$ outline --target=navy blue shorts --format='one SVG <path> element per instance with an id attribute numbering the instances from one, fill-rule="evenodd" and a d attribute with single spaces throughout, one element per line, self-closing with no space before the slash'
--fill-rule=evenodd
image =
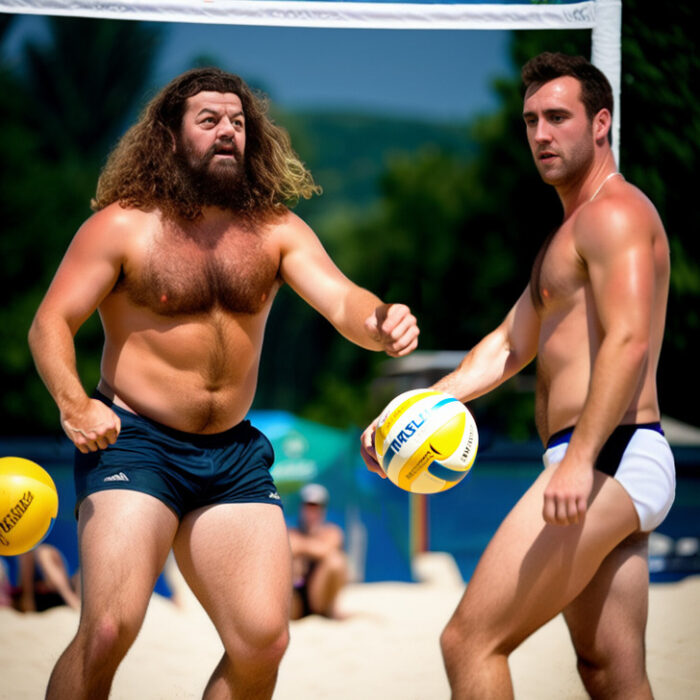
<path id="1" fill-rule="evenodd" d="M 270 472 L 275 454 L 269 440 L 246 420 L 224 432 L 210 435 L 191 434 L 173 429 L 114 405 L 97 391 L 94 396 L 111 407 L 121 419 L 121 430 L 117 441 L 106 449 L 84 454 L 75 449 L 74 476 L 76 492 L 76 511 L 84 498 L 98 491 L 117 489 L 138 491 L 152 495 L 170 507 L 180 519 L 186 513 L 205 506 L 226 503 L 263 503 L 282 504 Z"/>

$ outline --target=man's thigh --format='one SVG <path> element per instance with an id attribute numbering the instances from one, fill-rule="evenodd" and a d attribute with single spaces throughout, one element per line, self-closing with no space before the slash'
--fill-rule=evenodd
<path id="1" fill-rule="evenodd" d="M 599 667 L 605 667 L 614 664 L 620 671 L 624 668 L 644 672 L 644 634 L 646 626 L 648 607 L 648 533 L 635 533 L 621 542 L 605 559 L 586 588 L 566 607 L 564 613 L 578 657 L 585 663 Z"/>
<path id="2" fill-rule="evenodd" d="M 174 550 L 178 564 L 186 580 L 212 619 L 227 647 L 241 640 L 249 641 L 275 635 L 288 624 L 291 595 L 291 556 L 286 526 L 281 507 L 272 504 L 241 503 L 216 505 L 199 509 L 185 516 L 175 539 Z"/>
<path id="3" fill-rule="evenodd" d="M 170 508 L 152 496 L 132 490 L 106 490 L 89 495 L 80 505 L 78 526 L 83 607 L 83 615 L 88 616 L 107 610 L 113 610 L 125 618 L 144 613 L 156 580 L 163 567 L 178 526 L 177 516 Z"/>
<path id="4" fill-rule="evenodd" d="M 543 493 L 555 467 L 551 467 L 543 472 L 506 517 L 482 556 L 453 619 L 475 650 L 480 649 L 487 654 L 492 652 L 509 653 L 528 636 L 564 609 L 586 586 L 609 552 L 638 527 L 637 517 L 631 500 L 622 487 L 611 478 L 596 472 L 593 492 L 584 521 L 576 525 L 560 526 L 546 524 L 542 518 Z"/>

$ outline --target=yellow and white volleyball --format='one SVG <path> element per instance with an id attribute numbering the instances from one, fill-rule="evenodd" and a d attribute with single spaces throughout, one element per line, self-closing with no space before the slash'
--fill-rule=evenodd
<path id="1" fill-rule="evenodd" d="M 392 482 L 404 490 L 414 493 L 429 494 L 448 490 L 461 481 L 469 472 L 474 462 L 478 448 L 478 432 L 476 424 L 469 410 L 455 397 L 439 391 L 421 389 L 402 393 L 390 402 L 379 417 L 375 437 L 375 447 L 381 467 Z"/>
<path id="2" fill-rule="evenodd" d="M 58 513 L 58 496 L 56 487 L 51 477 L 41 466 L 27 459 L 16 457 L 0 457 L 0 555 L 9 556 L 21 554 L 30 550 L 46 538 L 52 528 Z"/>

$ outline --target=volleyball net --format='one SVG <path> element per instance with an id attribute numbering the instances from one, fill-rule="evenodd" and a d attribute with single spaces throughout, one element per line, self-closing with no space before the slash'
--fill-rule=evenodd
<path id="1" fill-rule="evenodd" d="M 600 0 L 516 3 L 506 1 L 489 3 L 404 1 L 400 2 L 367 1 L 285 0 L 0 0 L 0 12 L 10 13 L 127 20 L 286 27 L 418 30 L 562 30 L 582 29 L 591 31 L 591 60 L 607 77 L 611 84 L 616 108 L 612 123 L 613 146 L 617 160 L 619 153 L 621 50 L 621 22 L 622 0 Z"/>

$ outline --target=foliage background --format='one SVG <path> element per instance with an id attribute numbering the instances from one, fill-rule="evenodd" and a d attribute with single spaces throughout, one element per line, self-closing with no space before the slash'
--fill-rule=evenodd
<path id="1" fill-rule="evenodd" d="M 545 49 L 590 55 L 589 32 L 513 32 L 511 48 L 512 72 L 493 82 L 500 108 L 467 124 L 444 125 L 351 113 L 284 113 L 273 108 L 274 118 L 290 131 L 297 150 L 324 188 L 324 196 L 301 204 L 296 211 L 314 227 L 339 265 L 350 277 L 389 300 L 408 303 L 420 319 L 422 350 L 466 350 L 499 322 L 527 283 L 531 262 L 543 238 L 557 223 L 561 214 L 557 197 L 537 179 L 523 135 L 518 67 L 531 56 Z M 89 202 L 105 155 L 147 99 L 146 90 L 163 35 L 155 24 L 47 17 L 51 42 L 25 45 L 20 63 L 7 61 L 2 42 L 14 18 L 0 14 L 0 212 L 0 280 L 3 302 L 0 308 L 0 413 L 5 436 L 58 433 L 57 411 L 34 370 L 25 337 L 34 312 L 74 232 L 90 213 Z M 700 383 L 692 352 L 699 334 L 700 264 L 694 166 L 700 142 L 700 109 L 697 91 L 698 59 L 690 32 L 695 12 L 688 1 L 665 5 L 662 23 L 649 2 L 624 0 L 621 115 L 621 171 L 655 202 L 666 225 L 672 248 L 672 277 L 666 343 L 658 375 L 663 412 L 685 421 L 700 424 L 696 400 Z M 376 414 L 381 400 L 369 388 L 386 358 L 359 350 L 337 336 L 329 325 L 284 288 L 269 319 L 256 408 L 283 408 L 334 426 L 362 425 Z M 515 438 L 532 437 L 532 396 L 513 381 L 473 406 L 480 423 Z M 78 334 L 79 371 L 87 388 L 98 379 L 102 331 L 95 315 Z"/>

